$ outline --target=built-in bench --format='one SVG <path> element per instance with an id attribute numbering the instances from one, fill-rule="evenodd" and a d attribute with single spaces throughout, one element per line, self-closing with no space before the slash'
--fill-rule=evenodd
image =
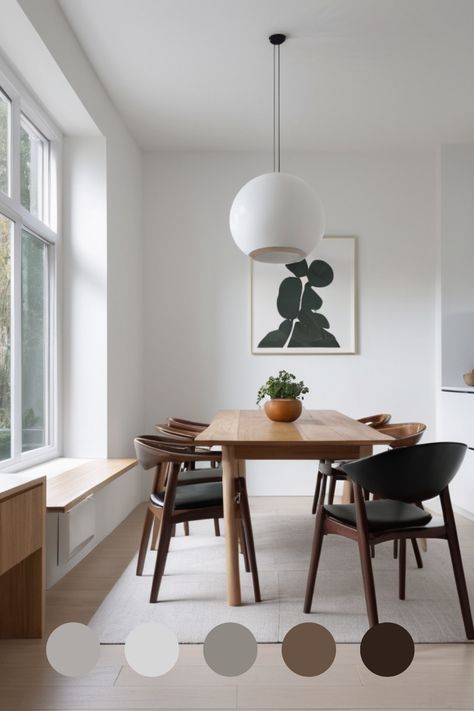
<path id="1" fill-rule="evenodd" d="M 47 482 L 46 503 L 48 512 L 60 512 L 65 513 L 84 500 L 101 489 L 112 481 L 137 465 L 137 459 L 94 459 L 48 478 Z"/>

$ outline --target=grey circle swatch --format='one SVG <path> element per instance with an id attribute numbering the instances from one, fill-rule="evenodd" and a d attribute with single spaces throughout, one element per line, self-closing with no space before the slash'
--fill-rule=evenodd
<path id="1" fill-rule="evenodd" d="M 397 624 L 388 622 L 376 624 L 368 630 L 361 641 L 360 652 L 363 663 L 371 672 L 380 676 L 389 677 L 398 675 L 405 671 L 410 665 L 414 657 L 415 649 L 413 640 L 409 632 L 403 627 Z"/>
<path id="2" fill-rule="evenodd" d="M 285 636 L 282 643 L 281 651 L 283 659 L 287 667 L 296 674 L 307 677 L 314 677 L 322 674 L 330 668 L 336 656 L 336 643 L 331 633 L 324 626 L 311 622 L 298 624 L 290 629 Z"/>
<path id="3" fill-rule="evenodd" d="M 97 635 L 86 625 L 72 622 L 61 625 L 52 632 L 47 641 L 46 648 L 46 655 L 49 663 L 54 670 L 63 676 L 74 677 L 86 674 L 94 668 L 99 658 L 100 650 L 100 644 Z"/>
<path id="4" fill-rule="evenodd" d="M 203 652 L 206 663 L 215 672 L 223 676 L 238 676 L 249 670 L 255 662 L 257 655 L 257 642 L 251 631 L 244 626 L 236 623 L 223 623 L 213 628 L 208 634 L 204 643 Z"/>
<path id="5" fill-rule="evenodd" d="M 139 625 L 132 630 L 125 641 L 125 655 L 127 662 L 132 669 L 143 677 L 158 677 L 164 675 L 174 667 L 178 659 L 179 653 L 179 645 L 175 633 L 164 625 L 154 622 L 150 622 Z"/>

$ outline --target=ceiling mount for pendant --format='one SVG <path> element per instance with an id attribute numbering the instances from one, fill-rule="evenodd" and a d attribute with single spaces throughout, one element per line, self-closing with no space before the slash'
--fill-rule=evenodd
<path id="1" fill-rule="evenodd" d="M 273 34 L 269 36 L 269 40 L 271 44 L 276 45 L 280 45 L 285 42 L 285 41 L 287 37 L 285 34 L 281 34 L 277 33 L 278 34 Z"/>
<path id="2" fill-rule="evenodd" d="M 243 186 L 234 199 L 230 213 L 230 229 L 235 242 L 241 250 L 255 260 L 270 263 L 290 263 L 299 261 L 306 257 L 314 248 L 323 235 L 325 223 L 323 206 L 309 185 L 299 177 L 289 174 L 280 172 L 280 47 L 288 37 L 284 34 L 278 33 L 269 36 L 269 40 L 273 47 L 273 172 L 258 176 Z"/>

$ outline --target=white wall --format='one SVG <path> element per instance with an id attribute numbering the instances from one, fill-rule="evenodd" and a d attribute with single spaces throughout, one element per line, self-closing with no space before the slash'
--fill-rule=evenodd
<path id="1" fill-rule="evenodd" d="M 441 155 L 441 208 L 442 214 L 441 269 L 442 317 L 442 386 L 464 386 L 463 374 L 474 368 L 474 280 L 473 276 L 474 254 L 474 145 L 451 145 L 443 147 Z"/>
<path id="2" fill-rule="evenodd" d="M 441 261 L 440 266 L 442 382 L 443 387 L 466 388 L 462 374 L 474 368 L 474 280 L 472 276 L 472 267 L 474 260 L 474 145 L 447 145 L 442 147 L 440 164 L 441 172 L 440 192 L 441 222 Z M 438 392 L 438 439 L 464 442 L 474 447 L 474 390 L 470 392 Z M 464 461 L 450 488 L 454 507 L 474 519 L 474 452 L 468 450 Z"/>
<path id="3" fill-rule="evenodd" d="M 63 358 L 62 382 L 63 404 L 62 413 L 63 453 L 69 457 L 107 457 L 107 324 L 107 234 L 106 155 L 104 138 L 65 138 L 63 145 L 63 231 L 62 268 L 63 297 L 61 301 Z"/>
<path id="4" fill-rule="evenodd" d="M 267 356 L 250 354 L 249 269 L 248 259 L 237 250 L 229 234 L 228 211 L 235 193 L 246 181 L 270 168 L 269 155 L 237 153 L 192 154 L 174 153 L 150 153 L 145 157 L 145 332 L 146 424 L 149 431 L 155 422 L 170 414 L 208 419 L 220 408 L 253 408 L 258 387 L 269 375 L 284 367 L 304 379 L 312 391 L 305 401 L 308 408 L 335 408 L 355 417 L 382 411 L 392 412 L 394 421 L 424 421 L 430 428 L 425 439 L 434 439 L 435 403 L 435 366 L 434 362 L 436 249 L 436 167 L 434 154 L 380 155 L 344 154 L 284 154 L 284 170 L 296 173 L 313 185 L 325 204 L 328 219 L 327 234 L 358 236 L 358 321 L 359 351 L 357 355 L 315 356 Z M 251 494 L 309 494 L 314 486 L 314 466 L 309 463 L 260 463 L 248 464 Z"/>

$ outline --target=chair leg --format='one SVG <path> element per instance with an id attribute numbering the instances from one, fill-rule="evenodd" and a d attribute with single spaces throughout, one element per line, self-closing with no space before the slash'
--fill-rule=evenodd
<path id="1" fill-rule="evenodd" d="M 448 489 L 446 488 L 440 495 L 450 553 L 457 590 L 466 634 L 467 639 L 474 639 L 474 628 L 469 598 L 463 566 L 456 527 L 455 521 Z"/>
<path id="2" fill-rule="evenodd" d="M 184 532 L 185 536 L 189 536 L 190 534 L 189 523 L 188 521 L 184 521 L 183 524 Z"/>
<path id="3" fill-rule="evenodd" d="M 303 612 L 310 613 L 312 604 L 316 579 L 320 557 L 324 533 L 325 512 L 323 506 L 320 505 L 317 512 L 311 552 L 311 557 L 307 581 Z"/>
<path id="4" fill-rule="evenodd" d="M 396 559 L 397 559 L 398 555 L 398 539 L 394 539 L 393 544 L 393 558 Z"/>
<path id="5" fill-rule="evenodd" d="M 370 545 L 370 548 L 371 558 L 375 558 L 375 547 L 374 545 Z"/>
<path id="6" fill-rule="evenodd" d="M 365 505 L 361 488 L 357 483 L 353 487 L 357 526 L 357 536 L 361 566 L 368 617 L 370 628 L 378 623 L 378 617 L 375 587 L 370 552 L 370 539 L 367 524 Z"/>
<path id="7" fill-rule="evenodd" d="M 219 519 L 215 518 L 214 521 L 214 526 L 215 536 L 218 537 L 220 536 L 220 532 Z"/>
<path id="8" fill-rule="evenodd" d="M 244 478 L 240 478 L 239 483 L 241 519 L 243 528 L 245 545 L 247 550 L 254 591 L 255 602 L 261 602 L 261 597 L 257 564 L 255 550 L 252 525 L 245 480 Z"/>
<path id="9" fill-rule="evenodd" d="M 148 546 L 151 530 L 153 524 L 154 516 L 152 512 L 149 507 L 148 507 L 146 512 L 139 552 L 137 564 L 136 575 L 140 577 L 143 573 L 143 570 L 147 552 Z"/>
<path id="10" fill-rule="evenodd" d="M 406 586 L 406 539 L 400 539 L 399 544 L 399 600 L 405 600 Z"/>
<path id="11" fill-rule="evenodd" d="M 244 566 L 246 572 L 250 572 L 250 568 L 248 552 L 247 543 L 245 535 L 243 523 L 241 519 L 237 519 L 238 536 L 240 544 L 240 551 L 243 556 L 244 560 Z"/>
<path id="12" fill-rule="evenodd" d="M 159 539 L 157 556 L 155 566 L 150 597 L 150 603 L 156 603 L 158 599 L 158 596 L 164 571 L 171 538 L 171 525 L 166 525 L 162 522 Z"/>
<path id="13" fill-rule="evenodd" d="M 313 499 L 312 512 L 313 516 L 316 512 L 320 494 L 321 486 L 323 475 L 319 469 L 318 470 L 317 477 L 314 495 Z"/>
<path id="14" fill-rule="evenodd" d="M 419 548 L 417 540 L 413 537 L 411 540 L 414 553 L 417 564 L 417 566 L 419 569 L 423 568 L 423 562 Z"/>
<path id="15" fill-rule="evenodd" d="M 159 534 L 160 529 L 161 521 L 159 518 L 155 517 L 154 523 L 153 525 L 152 538 L 151 547 L 152 551 L 157 549 L 157 545 Z"/>
<path id="16" fill-rule="evenodd" d="M 331 506 L 334 502 L 335 491 L 336 485 L 336 477 L 330 475 L 330 480 L 328 494 L 328 502 Z"/>

